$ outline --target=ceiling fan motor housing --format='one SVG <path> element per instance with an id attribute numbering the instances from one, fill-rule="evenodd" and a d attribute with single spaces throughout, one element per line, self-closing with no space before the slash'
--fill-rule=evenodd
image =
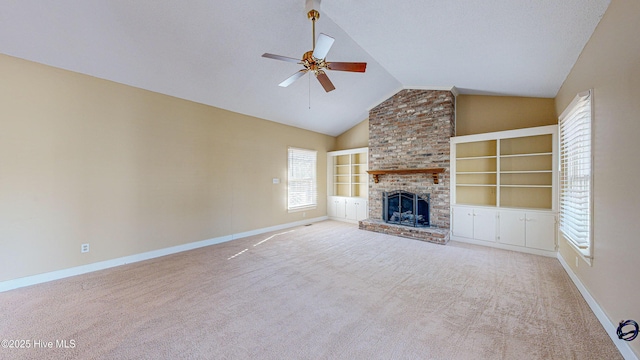
<path id="1" fill-rule="evenodd" d="M 305 52 L 302 58 L 302 62 L 306 69 L 315 73 L 327 67 L 327 62 L 322 59 L 318 59 L 314 57 L 313 56 L 313 50 Z"/>

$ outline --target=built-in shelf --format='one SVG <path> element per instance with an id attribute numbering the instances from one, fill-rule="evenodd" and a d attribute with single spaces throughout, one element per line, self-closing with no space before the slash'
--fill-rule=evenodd
<path id="1" fill-rule="evenodd" d="M 425 168 L 421 169 L 401 169 L 379 170 L 372 170 L 366 171 L 373 176 L 375 184 L 379 182 L 379 176 L 387 174 L 394 174 L 405 175 L 410 174 L 423 173 L 432 174 L 434 184 L 439 184 L 438 174 L 444 172 L 445 168 Z"/>
<path id="2" fill-rule="evenodd" d="M 369 176 L 366 172 L 367 168 L 368 152 L 368 148 L 352 149 L 328 152 L 327 165 L 328 183 L 327 194 L 331 196 L 368 198 L 368 184 Z"/>
<path id="3" fill-rule="evenodd" d="M 455 185 L 457 186 L 461 186 L 478 187 L 495 187 L 498 185 L 494 184 L 463 184 L 459 183 Z"/>
<path id="4" fill-rule="evenodd" d="M 471 135 L 451 138 L 451 162 L 452 204 L 465 204 L 492 207 L 512 207 L 524 209 L 535 208 L 543 208 L 549 210 L 555 210 L 556 199 L 555 188 L 557 166 L 555 157 L 557 126 L 550 125 L 536 128 L 512 130 L 493 133 Z"/>
<path id="5" fill-rule="evenodd" d="M 327 152 L 327 214 L 331 219 L 355 223 L 368 217 L 368 187 L 369 175 L 367 174 L 368 148 L 359 148 L 355 149 L 351 149 Z"/>
<path id="6" fill-rule="evenodd" d="M 544 156 L 553 155 L 553 153 L 549 152 L 545 152 L 543 153 L 529 153 L 517 154 L 513 154 L 507 155 L 503 154 L 500 156 L 501 158 L 518 157 L 525 157 L 540 156 Z"/>
<path id="7" fill-rule="evenodd" d="M 450 174 L 451 178 L 451 239 L 461 241 L 548 256 L 556 256 L 557 160 L 557 125 L 461 136 L 451 138 Z"/>
<path id="8" fill-rule="evenodd" d="M 538 173 L 552 173 L 552 170 L 521 170 L 517 171 L 500 171 L 500 173 L 505 174 L 519 174 Z M 457 173 L 460 174 L 462 173 Z"/>
<path id="9" fill-rule="evenodd" d="M 468 160 L 485 159 L 494 159 L 498 157 L 494 155 L 495 156 L 481 156 L 463 157 L 458 157 L 457 160 Z"/>

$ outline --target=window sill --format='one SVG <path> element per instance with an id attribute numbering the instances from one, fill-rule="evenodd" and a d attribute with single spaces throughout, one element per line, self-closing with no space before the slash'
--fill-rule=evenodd
<path id="1" fill-rule="evenodd" d="M 317 205 L 311 205 L 313 206 L 298 207 L 290 209 L 288 209 L 288 213 L 303 212 L 301 211 L 315 210 L 317 207 Z"/>
<path id="2" fill-rule="evenodd" d="M 571 241 L 565 238 L 565 242 L 570 245 L 571 248 L 579 255 L 582 260 L 586 262 L 589 266 L 592 266 L 593 257 L 591 254 L 591 246 L 587 248 L 581 248 L 579 247 Z"/>

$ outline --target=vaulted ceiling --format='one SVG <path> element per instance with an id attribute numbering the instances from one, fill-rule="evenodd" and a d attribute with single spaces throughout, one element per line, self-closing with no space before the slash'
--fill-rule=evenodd
<path id="1" fill-rule="evenodd" d="M 331 61 L 360 61 L 369 63 L 366 73 L 327 71 L 337 90 L 326 93 L 315 79 L 307 75 L 284 89 L 279 83 L 300 69 L 300 65 L 260 57 L 265 52 L 297 58 L 312 48 L 312 27 L 307 17 L 304 0 L 244 1 L 230 0 L 31 0 L 4 0 L 0 12 L 0 52 L 9 55 L 281 123 L 336 136 L 368 117 L 368 110 L 403 88 L 432 89 L 457 89 L 460 93 L 542 97 L 554 97 L 607 8 L 611 0 L 462 0 L 458 1 L 444 0 L 323 0 L 316 30 L 336 38 L 327 58 Z"/>

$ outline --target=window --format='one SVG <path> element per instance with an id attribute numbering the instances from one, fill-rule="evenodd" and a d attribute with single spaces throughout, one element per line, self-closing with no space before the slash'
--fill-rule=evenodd
<path id="1" fill-rule="evenodd" d="M 299 149 L 290 147 L 288 150 L 288 211 L 294 211 L 315 208 L 317 204 L 317 199 L 316 166 L 317 152 L 312 150 Z"/>
<path id="2" fill-rule="evenodd" d="M 560 225 L 560 230 L 569 241 L 586 257 L 591 257 L 592 223 L 592 157 L 591 153 L 592 143 L 592 120 L 591 91 L 578 94 L 576 97 L 559 118 L 560 134 L 560 205 L 559 209 Z"/>

